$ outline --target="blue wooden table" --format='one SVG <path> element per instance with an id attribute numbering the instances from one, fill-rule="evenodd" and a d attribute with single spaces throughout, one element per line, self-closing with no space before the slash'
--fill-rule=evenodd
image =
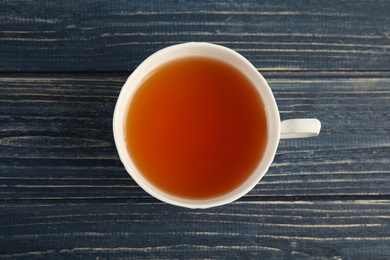
<path id="1" fill-rule="evenodd" d="M 192 259 L 214 258 L 221 259 L 390 259 L 390 0 L 322 1 L 318 0 L 298 1 L 78 1 L 17 1 L 0 0 L 0 258 L 103 259 L 125 258 Z M 248 195 L 229 205 L 203 210 L 190 210 L 161 203 L 140 189 L 127 173 L 118 158 L 112 135 L 112 114 L 118 94 L 125 80 L 142 60 L 163 47 L 189 41 L 202 41 L 220 44 L 238 51 L 254 64 L 270 83 L 281 112 L 281 118 L 316 117 L 322 121 L 322 131 L 319 137 L 299 140 L 283 140 L 280 144 L 274 162 L 263 179 Z"/>

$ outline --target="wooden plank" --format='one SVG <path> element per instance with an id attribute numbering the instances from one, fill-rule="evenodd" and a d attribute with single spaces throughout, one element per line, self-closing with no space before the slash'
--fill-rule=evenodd
<path id="1" fill-rule="evenodd" d="M 0 1 L 0 71 L 131 71 L 150 54 L 166 46 L 187 41 L 204 41 L 225 45 L 238 51 L 248 58 L 258 69 L 267 70 L 390 70 L 390 46 L 390 1 L 386 0 L 367 1 L 363 0 L 346 1 L 335 3 L 321 0 L 299 1 L 278 0 L 266 2 L 253 0 L 243 1 L 186 1 L 178 3 L 171 1 L 158 2 L 152 1 L 49 1 L 34 0 L 32 1 Z"/>
<path id="2" fill-rule="evenodd" d="M 0 77 L 0 201 L 71 200 L 117 200 L 148 201 L 152 198 L 141 190 L 126 173 L 118 158 L 112 136 L 112 116 L 116 98 L 127 75 L 121 74 L 33 75 L 23 74 L 11 75 L 5 74 Z M 281 74 L 266 76 L 278 102 L 282 119 L 301 117 L 318 117 L 322 122 L 322 134 L 317 138 L 281 141 L 274 161 L 268 173 L 252 192 L 241 200 L 248 201 L 290 199 L 325 199 L 334 196 L 338 198 L 360 199 L 369 198 L 390 199 L 389 174 L 390 134 L 389 116 L 390 78 L 361 77 L 285 77 Z"/>
<path id="3" fill-rule="evenodd" d="M 328 259 L 386 259 L 390 257 L 390 251 L 389 200 L 309 201 L 276 201 L 238 202 L 217 208 L 202 210 L 190 210 L 158 203 L 80 203 L 22 204 L 0 204 L 0 257 L 31 259 L 31 258 L 70 259 L 84 257 L 97 259 L 102 258 L 195 259 L 205 258 L 222 259 L 285 259 L 295 258 Z"/>

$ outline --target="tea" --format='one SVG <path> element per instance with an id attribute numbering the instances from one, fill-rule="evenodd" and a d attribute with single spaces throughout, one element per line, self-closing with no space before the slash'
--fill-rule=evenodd
<path id="1" fill-rule="evenodd" d="M 144 81 L 133 97 L 128 111 L 126 125 L 126 136 L 127 148 L 136 166 L 148 181 L 161 190 L 176 196 L 193 199 L 204 199 L 216 197 L 230 192 L 245 182 L 258 165 L 264 152 L 267 140 L 267 122 L 265 108 L 260 96 L 253 85 L 239 70 L 224 62 L 209 58 L 197 57 L 189 57 L 168 62 L 151 73 Z"/>

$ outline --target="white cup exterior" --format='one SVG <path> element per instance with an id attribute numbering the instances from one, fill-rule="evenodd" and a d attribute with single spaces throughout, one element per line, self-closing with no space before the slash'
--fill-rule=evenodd
<path id="1" fill-rule="evenodd" d="M 154 53 L 138 66 L 136 70 L 129 77 L 122 88 L 117 101 L 113 117 L 113 135 L 120 159 L 127 171 L 137 184 L 148 193 L 154 197 L 164 202 L 174 205 L 189 208 L 206 208 L 218 206 L 230 203 L 242 197 L 254 188 L 267 171 L 273 160 L 277 149 L 280 137 L 280 118 L 278 108 L 272 92 L 266 81 L 254 66 L 246 59 L 238 53 L 228 48 L 222 46 L 209 43 L 195 42 L 189 42 L 168 47 Z M 207 199 L 191 199 L 174 196 L 159 189 L 149 182 L 136 167 L 127 150 L 126 143 L 125 129 L 127 112 L 132 101 L 134 95 L 147 76 L 158 67 L 168 62 L 179 58 L 194 57 L 208 57 L 223 61 L 233 66 L 244 74 L 253 84 L 261 97 L 265 107 L 267 118 L 268 136 L 266 148 L 263 156 L 257 167 L 248 179 L 237 188 L 228 193 L 218 197 Z"/>

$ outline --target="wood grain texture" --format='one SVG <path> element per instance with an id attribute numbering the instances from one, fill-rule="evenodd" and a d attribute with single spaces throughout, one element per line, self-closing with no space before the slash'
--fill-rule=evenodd
<path id="1" fill-rule="evenodd" d="M 21 203 L 0 204 L 0 257 L 24 259 L 38 258 L 51 259 L 118 259 L 140 258 L 145 259 L 334 259 L 386 259 L 390 254 L 390 225 L 389 200 L 334 200 L 313 202 L 301 201 L 236 202 L 226 206 L 204 210 L 188 210 L 168 205 L 130 202 L 124 203 L 87 203 L 25 204 Z"/>
<path id="2" fill-rule="evenodd" d="M 238 0 L 190 1 L 106 1 L 98 0 L 76 1 L 42 0 L 16 1 L 0 0 L 0 259 L 308 259 L 390 259 L 390 121 L 390 0 L 323 1 L 319 0 L 275 1 Z M 319 138 L 281 141 L 274 161 L 264 179 L 248 194 L 232 204 L 205 210 L 189 210 L 161 203 L 140 189 L 127 173 L 118 158 L 112 135 L 112 114 L 118 94 L 128 75 L 149 55 L 166 46 L 187 41 L 206 41 L 228 46 L 244 55 L 264 74 L 274 92 L 283 119 L 302 117 L 317 117 L 323 124 Z"/>
<path id="3" fill-rule="evenodd" d="M 371 1 L 361 0 L 332 2 L 319 0 L 297 1 L 280 0 L 276 1 L 226 1 L 222 0 L 208 1 L 78 1 L 46 1 L 42 0 L 24 1 L 12 1 L 0 0 L 0 71 L 58 71 L 131 71 L 143 60 L 152 53 L 166 46 L 187 41 L 207 41 L 228 46 L 243 54 L 259 69 L 268 70 L 390 70 L 390 0 L 377 0 Z"/>
<path id="4" fill-rule="evenodd" d="M 126 173 L 118 158 L 112 135 L 112 116 L 117 96 L 127 75 L 30 75 L 16 75 L 0 76 L 0 201 L 69 200 L 106 200 L 110 199 L 148 201 L 152 198 L 141 190 Z M 390 199 L 389 175 L 390 131 L 389 117 L 390 103 L 389 78 L 335 78 L 266 76 L 278 102 L 282 119 L 302 117 L 318 117 L 322 123 L 322 131 L 319 137 L 313 138 L 281 141 L 274 161 L 265 177 L 243 200 L 247 201 L 288 199 L 327 199 L 331 198 L 368 199 Z"/>

